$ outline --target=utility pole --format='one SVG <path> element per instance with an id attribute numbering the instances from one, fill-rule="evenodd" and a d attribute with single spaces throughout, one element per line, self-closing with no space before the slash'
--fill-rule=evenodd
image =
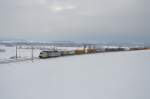
<path id="1" fill-rule="evenodd" d="M 53 46 L 53 50 L 56 51 L 56 47 L 54 43 Z"/>
<path id="2" fill-rule="evenodd" d="M 16 60 L 18 57 L 17 49 L 18 51 L 17 46 L 16 44 L 16 46 Z"/>
<path id="3" fill-rule="evenodd" d="M 83 45 L 84 53 L 88 53 L 86 51 L 86 44 Z"/>
<path id="4" fill-rule="evenodd" d="M 31 50 L 31 57 L 33 63 L 33 45 L 31 48 L 32 52 Z"/>

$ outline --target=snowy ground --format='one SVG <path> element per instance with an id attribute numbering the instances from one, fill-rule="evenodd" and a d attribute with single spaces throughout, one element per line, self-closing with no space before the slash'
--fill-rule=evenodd
<path id="1" fill-rule="evenodd" d="M 10 47 L 0 46 L 0 48 L 5 50 L 5 52 L 0 52 L 0 60 L 9 59 L 10 59 L 16 56 L 16 47 L 14 46 L 15 47 Z M 30 49 L 19 49 L 18 47 L 17 54 L 18 52 L 18 57 L 23 58 L 31 58 L 32 50 Z M 40 50 L 38 49 L 34 49 L 34 57 L 38 57 L 38 56 L 40 52 Z"/>
<path id="2" fill-rule="evenodd" d="M 0 64 L 0 99 L 150 99 L 150 51 L 145 51 L 121 52 L 104 53 L 76 56 L 63 57 L 50 59 L 40 60 L 36 60 L 33 62 L 30 61 L 14 63 L 6 64 Z"/>

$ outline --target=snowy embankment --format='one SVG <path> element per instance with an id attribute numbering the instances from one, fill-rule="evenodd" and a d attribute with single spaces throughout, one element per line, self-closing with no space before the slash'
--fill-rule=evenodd
<path id="1" fill-rule="evenodd" d="M 150 51 L 149 50 L 145 51 L 121 52 L 103 53 L 76 56 L 62 57 L 50 59 L 40 60 L 36 60 L 33 62 L 29 61 L 16 63 L 4 64 L 0 64 L 0 99 L 150 99 L 150 71 Z"/>

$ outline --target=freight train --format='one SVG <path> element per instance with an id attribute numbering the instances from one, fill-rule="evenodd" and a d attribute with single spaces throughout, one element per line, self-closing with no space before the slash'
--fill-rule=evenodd
<path id="1" fill-rule="evenodd" d="M 58 57 L 62 56 L 77 55 L 85 54 L 96 53 L 107 52 L 122 51 L 139 50 L 146 49 L 144 48 L 137 47 L 135 48 L 136 47 L 131 48 L 121 47 L 108 47 L 106 48 L 87 48 L 79 49 L 68 51 L 69 50 L 60 51 L 56 50 L 52 51 L 42 51 L 39 56 L 39 58 L 47 58 Z"/>
<path id="2" fill-rule="evenodd" d="M 88 49 L 86 52 L 84 49 L 75 49 L 77 50 L 65 51 L 67 50 L 63 51 L 55 51 L 57 50 L 53 51 L 44 51 L 40 52 L 39 58 L 46 58 L 57 57 L 64 56 L 75 55 L 79 55 L 89 53 L 96 53 L 96 49 L 90 49 L 92 50 Z"/>

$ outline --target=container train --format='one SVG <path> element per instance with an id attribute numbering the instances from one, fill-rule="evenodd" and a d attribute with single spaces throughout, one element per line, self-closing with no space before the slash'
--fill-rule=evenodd
<path id="1" fill-rule="evenodd" d="M 135 47 L 133 48 L 120 47 L 116 48 L 110 47 L 112 48 L 106 47 L 108 48 L 89 48 L 79 49 L 68 51 L 69 50 L 60 51 L 56 50 L 52 51 L 44 51 L 40 52 L 39 58 L 43 59 L 41 58 L 47 58 L 58 57 L 62 56 L 77 55 L 85 54 L 96 53 L 106 52 L 121 51 L 128 51 L 137 50 L 141 50 L 145 48 L 138 48 L 140 47 L 136 48 Z"/>

